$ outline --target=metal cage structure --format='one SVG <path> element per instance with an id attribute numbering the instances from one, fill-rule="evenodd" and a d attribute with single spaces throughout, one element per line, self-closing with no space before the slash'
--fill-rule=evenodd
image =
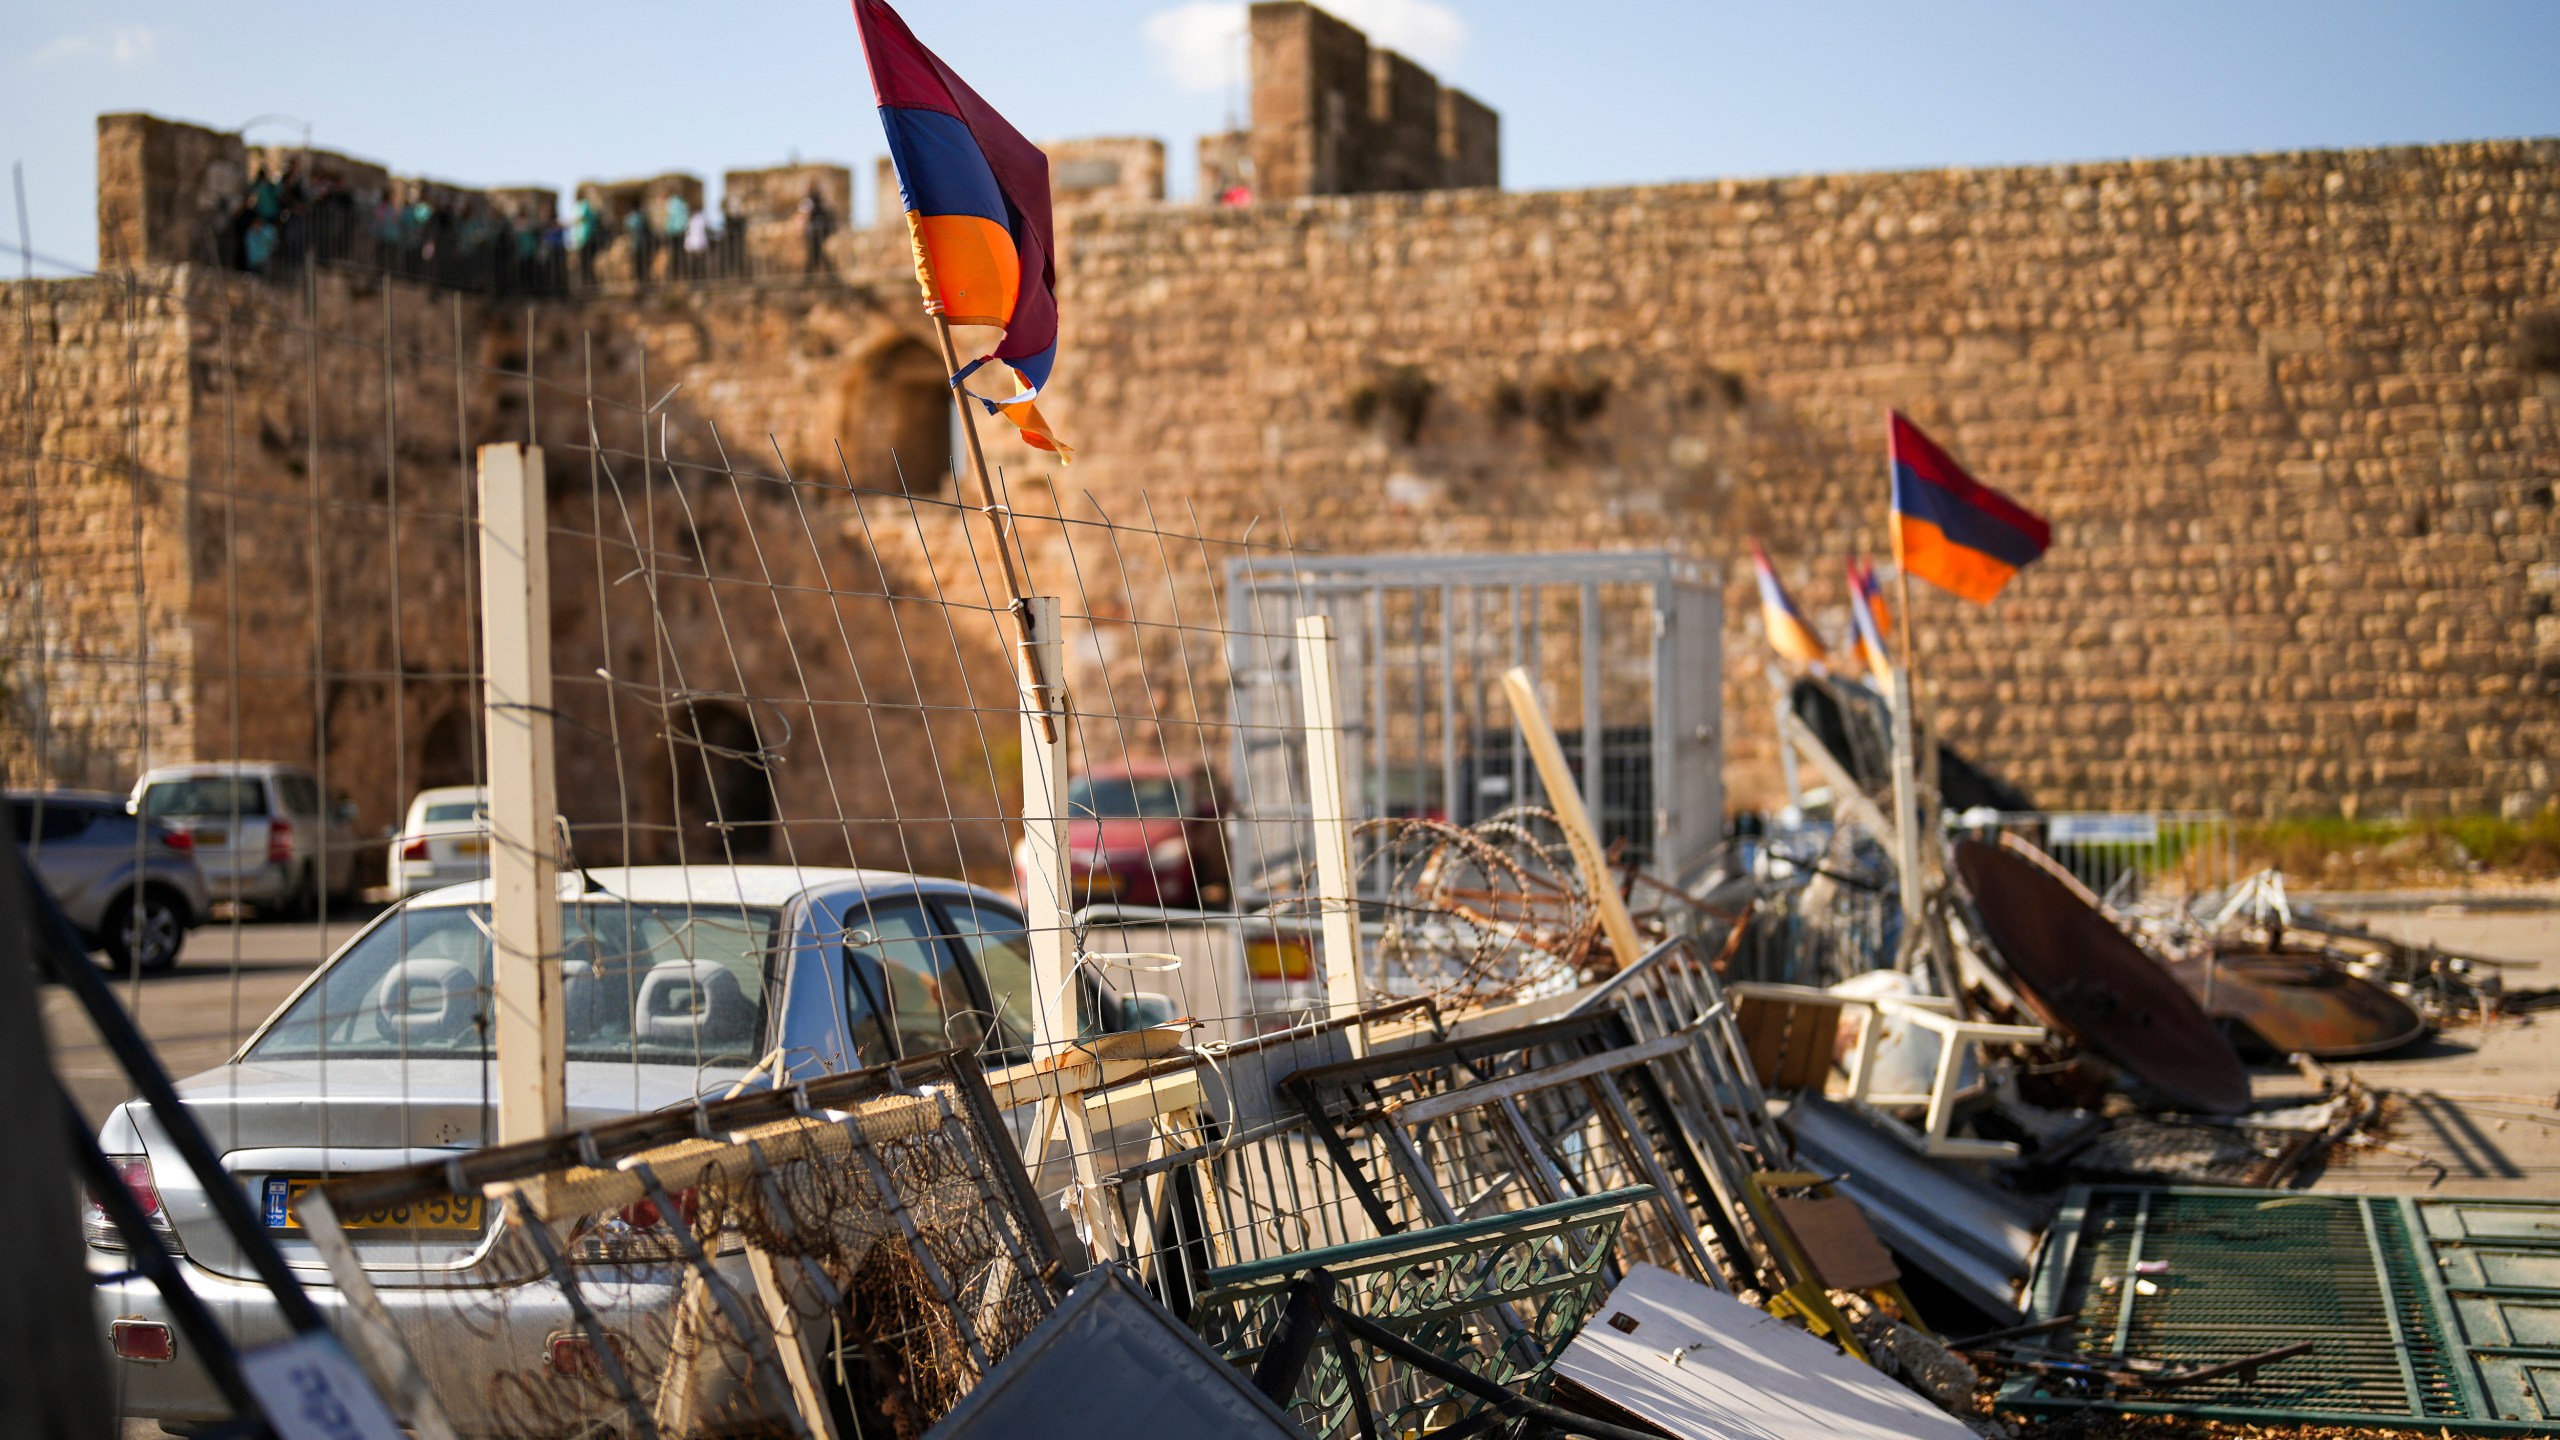
<path id="1" fill-rule="evenodd" d="M 1237 786 L 1244 795 L 1305 796 L 1299 752 L 1259 737 L 1298 714 L 1299 679 L 1290 647 L 1268 643 L 1302 615 L 1328 615 L 1339 644 L 1344 758 L 1356 820 L 1426 817 L 1468 826 L 1514 806 L 1546 804 L 1544 790 L 1502 696 L 1502 674 L 1524 667 L 1545 697 L 1606 845 L 1619 845 L 1634 865 L 1674 878 L 1706 857 L 1722 835 L 1721 596 L 1714 567 L 1667 551 L 1518 554 L 1295 556 L 1284 564 L 1242 555 L 1226 564 L 1229 613 L 1237 618 L 1227 657 L 1236 720 L 1235 774 L 1262 782 Z M 1239 897 L 1265 896 L 1289 888 L 1305 846 L 1274 846 L 1275 820 L 1309 818 L 1252 813 L 1230 817 Z M 1372 865 L 1361 875 L 1364 892 L 1387 878 Z"/>

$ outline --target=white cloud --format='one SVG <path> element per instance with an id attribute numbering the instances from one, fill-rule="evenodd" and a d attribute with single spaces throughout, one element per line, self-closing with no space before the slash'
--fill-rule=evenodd
<path id="1" fill-rule="evenodd" d="M 1141 32 L 1161 71 L 1183 89 L 1198 92 L 1217 91 L 1245 81 L 1246 5 L 1222 0 L 1193 0 L 1147 16 Z"/>
<path id="2" fill-rule="evenodd" d="M 158 35 L 148 26 L 133 24 L 115 26 L 101 31 L 77 33 L 60 36 L 37 48 L 31 56 L 34 63 L 43 66 L 87 60 L 102 60 L 119 68 L 131 68 L 149 59 L 158 43 Z"/>
<path id="3" fill-rule="evenodd" d="M 1191 0 L 1148 16 L 1141 30 L 1160 70 L 1185 90 L 1214 91 L 1246 82 L 1247 6 L 1230 0 Z M 1436 0 L 1322 0 L 1321 7 L 1366 33 L 1372 43 L 1404 54 L 1429 67 L 1444 68 L 1459 59 L 1468 38 L 1468 26 L 1454 10 Z"/>

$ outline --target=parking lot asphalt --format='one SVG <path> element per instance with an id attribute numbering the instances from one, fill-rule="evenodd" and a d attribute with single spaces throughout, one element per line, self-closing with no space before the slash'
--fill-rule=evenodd
<path id="1" fill-rule="evenodd" d="M 350 909 L 321 924 L 214 921 L 191 934 L 176 968 L 137 980 L 118 978 L 114 990 L 175 1079 L 222 1064 L 330 952 L 361 928 L 372 912 Z M 71 995 L 56 985 L 43 991 L 42 1005 L 54 1063 L 87 1118 L 96 1124 L 132 1092 L 124 1075 Z"/>

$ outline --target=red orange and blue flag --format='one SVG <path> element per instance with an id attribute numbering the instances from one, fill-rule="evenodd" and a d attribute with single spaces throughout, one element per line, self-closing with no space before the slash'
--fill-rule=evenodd
<path id="1" fill-rule="evenodd" d="M 1028 444 L 1071 458 L 1034 403 L 1048 382 L 1058 354 L 1058 319 L 1048 159 L 919 41 L 884 0 L 852 1 L 904 208 L 927 309 L 947 320 L 958 354 L 969 357 L 952 384 L 1017 426 Z"/>
<path id="2" fill-rule="evenodd" d="M 1761 544 L 1755 539 L 1752 544 L 1753 560 L 1768 641 L 1781 656 L 1809 666 L 1827 659 L 1827 648 L 1787 594 Z"/>
<path id="3" fill-rule="evenodd" d="M 1880 680 L 1890 674 L 1890 661 L 1885 642 L 1891 627 L 1890 612 L 1881 596 L 1872 564 L 1861 557 L 1847 562 L 1851 612 L 1854 629 L 1852 649 L 1866 671 Z"/>
<path id="4" fill-rule="evenodd" d="M 1905 572 L 1978 603 L 1989 603 L 2018 571 L 2041 556 L 2051 543 L 2050 524 L 2000 492 L 1977 481 L 1899 412 L 1890 412 L 1888 449 L 1892 484 L 1893 539 L 1896 562 Z"/>

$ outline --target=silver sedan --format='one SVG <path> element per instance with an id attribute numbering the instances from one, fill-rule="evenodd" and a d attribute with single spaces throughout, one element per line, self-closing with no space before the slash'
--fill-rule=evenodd
<path id="1" fill-rule="evenodd" d="M 752 866 L 594 870 L 562 879 L 568 1123 L 575 1128 L 724 1092 L 769 1054 L 800 1077 L 955 1045 L 981 1045 L 993 1063 L 1020 1053 L 1031 990 L 1020 912 L 991 893 L 952 881 L 881 872 Z M 405 1165 L 481 1145 L 493 1129 L 486 882 L 434 891 L 389 911 L 323 964 L 229 1063 L 183 1082 L 179 1090 L 326 1315 L 344 1306 L 290 1208 L 297 1189 L 334 1175 Z M 397 1325 L 435 1343 L 416 1346 L 428 1378 L 464 1430 L 498 1429 L 484 1378 L 547 1363 L 546 1346 L 573 1329 L 558 1291 L 509 1266 L 484 1205 L 461 1202 L 345 1219 L 351 1244 Z M 107 1119 L 100 1142 L 180 1260 L 190 1284 L 244 1346 L 285 1337 L 271 1301 L 146 1106 L 129 1102 Z M 122 1363 L 126 1415 L 178 1423 L 224 1418 L 221 1399 L 177 1337 L 150 1281 L 124 1277 L 99 1284 L 99 1316 Z M 600 1309 L 629 1317 L 665 1308 L 675 1291 L 670 1256 L 636 1256 L 622 1284 L 589 1295 Z M 88 1229 L 94 1273 L 125 1271 L 117 1232 L 93 1206 Z M 456 1291 L 481 1293 L 504 1324 L 451 1325 Z"/>

